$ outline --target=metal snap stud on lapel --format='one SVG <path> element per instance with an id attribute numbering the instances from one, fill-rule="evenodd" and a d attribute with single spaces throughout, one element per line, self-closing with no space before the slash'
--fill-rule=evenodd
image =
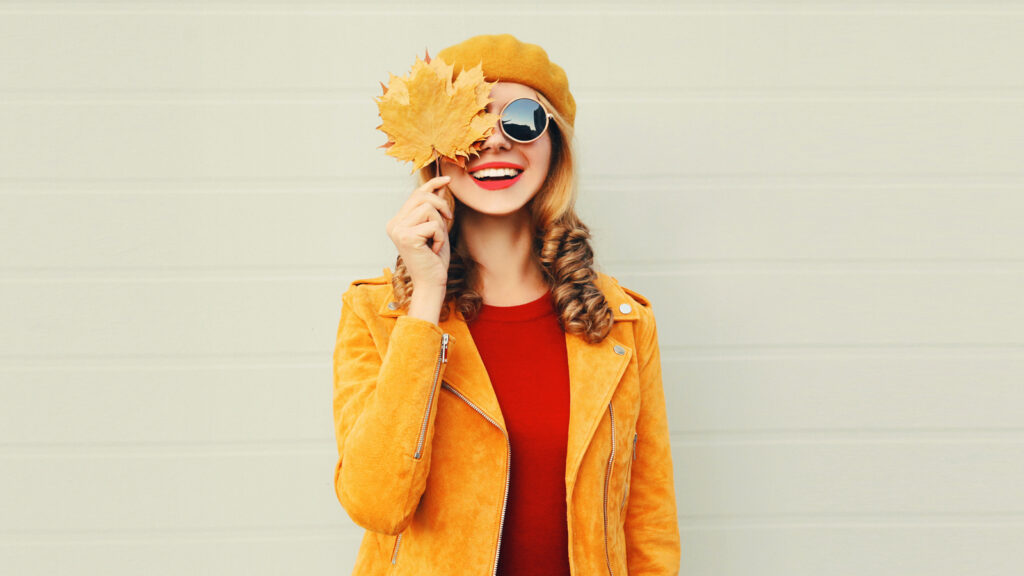
<path id="1" fill-rule="evenodd" d="M 392 302 L 394 301 L 390 302 L 389 301 L 388 307 L 390 310 L 394 310 L 398 308 L 398 306 L 397 302 Z"/>
<path id="2" fill-rule="evenodd" d="M 615 345 L 614 348 L 614 352 L 619 355 L 623 355 L 625 353 L 625 349 L 620 345 Z"/>
<path id="3" fill-rule="evenodd" d="M 620 312 L 624 314 L 628 314 L 631 310 L 631 306 L 627 303 L 622 303 L 619 308 Z"/>

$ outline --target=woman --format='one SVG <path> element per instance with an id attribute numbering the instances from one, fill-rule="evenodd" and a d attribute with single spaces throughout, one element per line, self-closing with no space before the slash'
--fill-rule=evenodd
<path id="1" fill-rule="evenodd" d="M 486 80 L 495 81 L 488 110 L 502 118 L 465 169 L 446 161 L 422 169 L 418 186 L 385 228 L 399 252 L 394 274 L 354 281 L 344 295 L 334 357 L 334 417 L 339 456 L 335 472 L 335 494 L 354 522 L 366 529 L 353 574 L 669 575 L 679 572 L 680 548 L 670 446 L 655 319 L 648 300 L 594 268 L 587 228 L 574 214 L 575 178 L 571 141 L 576 108 L 563 69 L 551 62 L 542 48 L 505 34 L 476 36 L 437 54 L 458 73 L 481 62 Z"/>

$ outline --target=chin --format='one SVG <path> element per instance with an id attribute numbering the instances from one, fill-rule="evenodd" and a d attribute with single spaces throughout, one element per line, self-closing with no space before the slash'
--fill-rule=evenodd
<path id="1" fill-rule="evenodd" d="M 504 202 L 488 201 L 476 201 L 471 203 L 463 202 L 466 208 L 478 213 L 493 216 L 506 216 L 514 213 L 522 209 L 527 203 L 516 203 L 512 204 Z"/>
<path id="2" fill-rule="evenodd" d="M 467 208 L 479 213 L 494 216 L 503 216 L 512 214 L 524 208 L 539 191 L 539 187 L 531 194 L 527 195 L 521 190 L 513 190 L 519 186 L 514 186 L 507 189 L 493 190 L 486 190 L 478 187 L 472 182 L 467 182 L 470 190 L 453 190 L 453 195 Z"/>

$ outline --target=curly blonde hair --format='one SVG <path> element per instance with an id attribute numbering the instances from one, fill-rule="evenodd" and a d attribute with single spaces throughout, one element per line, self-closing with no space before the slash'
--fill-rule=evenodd
<path id="1" fill-rule="evenodd" d="M 539 100 L 553 116 L 554 124 L 548 128 L 552 139 L 552 155 L 548 174 L 542 187 L 527 205 L 534 232 L 531 253 L 552 293 L 563 331 L 582 334 L 586 341 L 593 343 L 601 342 L 609 333 L 613 324 L 613 313 L 602 292 L 596 285 L 597 274 L 593 267 L 594 255 L 589 240 L 591 236 L 588 228 L 576 214 L 574 208 L 577 184 L 573 147 L 573 130 L 546 97 L 538 92 Z M 477 285 L 477 264 L 472 258 L 460 233 L 458 213 L 465 206 L 450 194 L 455 203 L 455 218 L 449 233 L 451 251 L 446 292 L 439 320 L 448 319 L 453 303 L 468 323 L 475 319 L 483 303 L 482 296 L 473 288 Z M 391 280 L 396 302 L 401 308 L 409 304 L 412 292 L 411 278 L 399 254 Z M 420 185 L 435 176 L 436 165 L 432 163 L 419 170 Z"/>

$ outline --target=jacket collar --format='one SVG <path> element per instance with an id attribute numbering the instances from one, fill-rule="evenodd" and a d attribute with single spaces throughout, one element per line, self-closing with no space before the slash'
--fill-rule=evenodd
<path id="1" fill-rule="evenodd" d="M 584 453 L 607 408 L 616 387 L 635 352 L 631 347 L 609 335 L 599 343 L 590 344 L 579 334 L 565 333 L 570 379 L 570 410 L 566 476 L 567 484 L 572 484 Z M 438 323 L 441 330 L 449 334 L 453 346 L 442 379 L 461 393 L 507 432 L 497 399 L 481 356 L 473 341 L 468 325 L 460 312 L 452 306 L 448 319 Z M 603 293 L 612 310 L 615 323 L 637 321 L 639 317 L 636 303 L 623 291 L 615 278 L 598 271 L 596 285 Z M 393 309 L 389 307 L 394 295 L 390 288 L 392 273 L 385 267 L 384 272 L 385 283 L 389 288 L 378 309 L 379 316 L 394 318 L 406 315 L 407 309 Z"/>

